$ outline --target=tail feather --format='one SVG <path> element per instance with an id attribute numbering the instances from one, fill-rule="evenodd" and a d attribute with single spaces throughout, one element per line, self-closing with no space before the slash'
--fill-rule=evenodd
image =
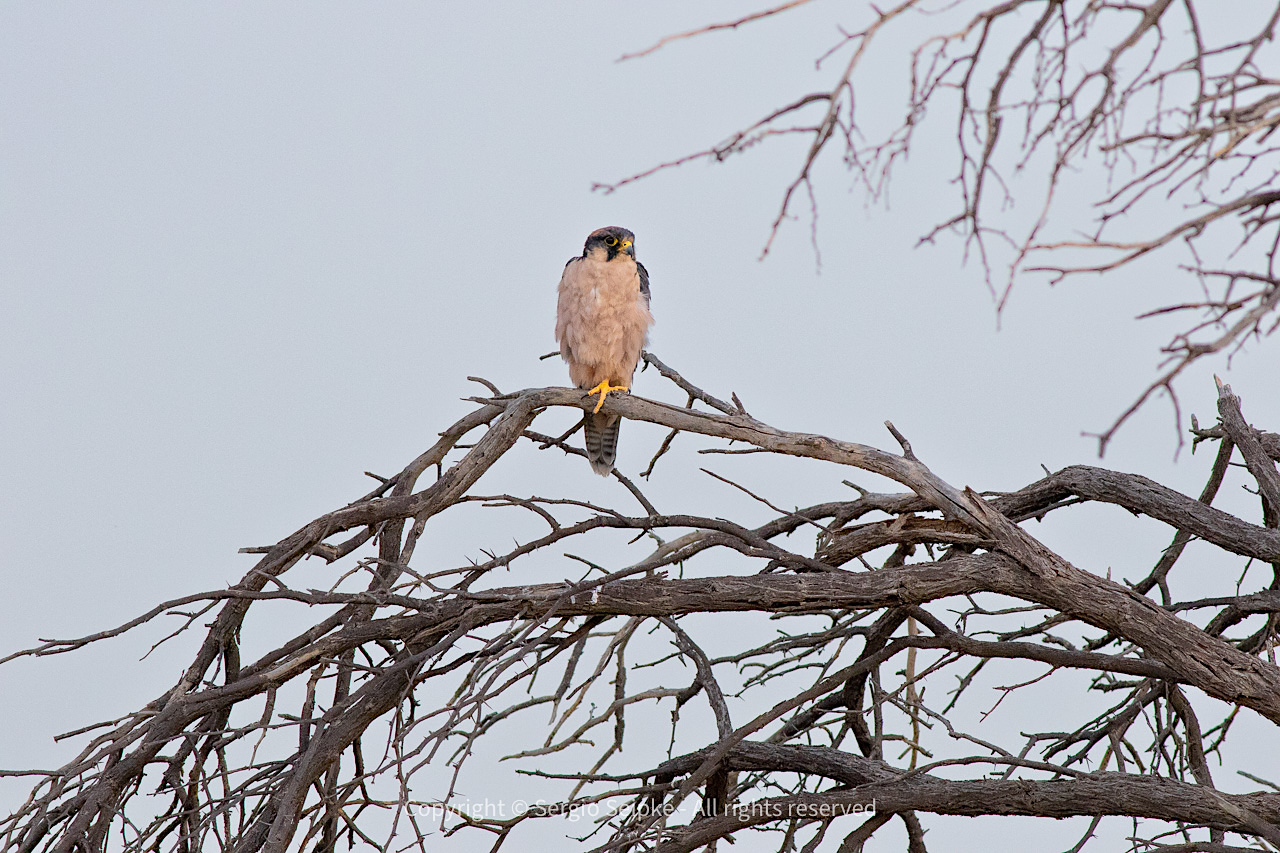
<path id="1" fill-rule="evenodd" d="M 584 427 L 585 449 L 594 472 L 606 477 L 614 467 L 618 434 L 621 420 L 620 416 L 603 413 L 587 413 L 584 417 Z"/>

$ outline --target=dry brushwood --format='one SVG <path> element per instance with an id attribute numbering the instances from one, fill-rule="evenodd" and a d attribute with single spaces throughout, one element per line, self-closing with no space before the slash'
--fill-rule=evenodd
<path id="1" fill-rule="evenodd" d="M 699 436 L 708 451 L 741 450 L 826 461 L 834 489 L 847 467 L 882 475 L 906 490 L 837 498 L 790 511 L 772 506 L 764 524 L 657 511 L 636 484 L 615 472 L 626 505 L 608 508 L 567 496 L 479 495 L 472 485 L 509 453 L 582 453 L 532 427 L 549 410 L 591 407 L 578 390 L 550 387 L 485 397 L 417 459 L 365 496 L 314 520 L 269 548 L 239 584 L 165 603 L 111 632 L 45 644 L 7 657 L 61 654 L 133 629 L 166 612 L 215 616 L 182 680 L 129 715 L 79 732 L 84 747 L 67 765 L 35 773 L 29 797 L 0 821 L 3 851 L 330 851 L 340 843 L 386 850 L 426 849 L 436 831 L 491 833 L 493 850 L 518 841 L 529 820 L 592 819 L 565 825 L 581 850 L 684 852 L 748 834 L 771 850 L 857 849 L 885 824 L 899 824 L 909 851 L 926 850 L 925 832 L 936 815 L 1093 817 L 1079 851 L 1107 818 L 1124 818 L 1134 850 L 1238 850 L 1280 844 L 1280 792 L 1227 793 L 1211 771 L 1243 716 L 1253 729 L 1280 725 L 1280 672 L 1272 658 L 1280 600 L 1280 439 L 1249 426 L 1230 387 L 1219 387 L 1218 424 L 1195 434 L 1218 449 L 1205 490 L 1193 498 L 1137 475 L 1078 465 L 998 495 L 957 488 L 936 476 L 890 424 L 900 452 L 772 427 L 704 391 L 648 353 L 644 357 L 689 398 L 683 407 L 634 396 L 608 398 L 613 413 L 671 430 L 657 452 Z M 1172 541 L 1142 578 L 1127 584 L 1073 565 L 1026 532 L 1025 522 L 1088 503 L 1113 505 L 1166 526 Z M 512 759 L 545 796 L 516 814 L 474 815 L 456 794 L 426 802 L 414 795 L 415 778 L 429 764 L 468 769 L 511 726 L 520 726 L 523 751 Z M 482 561 L 443 566 L 415 553 L 430 520 L 469 508 L 502 525 L 510 512 L 528 513 L 545 532 Z M 1017 733 L 969 726 L 973 706 L 988 708 L 1046 689 L 1063 728 Z M 266 602 L 296 603 L 310 623 L 277 648 L 247 648 L 240 629 L 265 615 Z M 1225 477 L 1247 474 L 1261 501 L 1260 522 L 1212 506 Z M 1172 595 L 1191 565 L 1212 565 L 1217 595 L 1182 601 Z M 611 530 L 633 539 L 602 564 L 583 559 Z M 1263 782 L 1270 756 L 1254 749 L 1243 776 Z M 322 570 L 307 555 L 327 561 L 329 589 L 299 588 L 293 577 L 314 585 Z M 770 631 L 721 629 L 725 619 L 755 618 Z"/>
<path id="2" fill-rule="evenodd" d="M 904 168 L 914 145 L 928 162 L 947 156 L 954 164 L 955 207 L 919 239 L 930 244 L 946 233 L 956 234 L 982 267 L 1000 312 L 1021 273 L 1043 273 L 1054 283 L 1073 276 L 1110 273 L 1180 245 L 1186 253 L 1178 269 L 1146 276 L 1166 281 L 1145 317 L 1186 317 L 1164 347 L 1159 374 L 1098 438 L 1100 455 L 1120 426 L 1157 392 L 1167 393 L 1180 420 L 1174 381 L 1194 362 L 1220 352 L 1229 356 L 1279 327 L 1280 281 L 1275 270 L 1280 250 L 1280 191 L 1273 186 L 1280 166 L 1280 79 L 1268 73 L 1277 66 L 1276 32 L 1280 3 L 1236 4 L 1227 15 L 1220 5 L 1194 0 L 1107 3 L 1054 0 L 961 0 L 951 3 L 904 0 L 884 8 L 872 3 L 839 12 L 862 23 L 838 26 L 839 37 L 816 61 L 827 83 L 776 108 L 717 144 L 597 188 L 608 193 L 664 170 L 699 160 L 720 162 L 778 138 L 804 139 L 800 166 L 785 190 L 763 250 L 766 255 L 802 190 L 809 203 L 816 249 L 818 160 L 824 151 L 834 151 L 872 200 L 886 195 L 894 168 Z M 808 4 L 810 0 L 793 0 L 743 17 L 673 35 L 622 59 L 639 58 L 677 41 L 753 24 Z M 903 69 L 871 53 L 895 37 L 915 43 Z M 901 82 L 901 118 L 883 127 L 875 113 L 895 81 Z M 931 119 L 946 123 L 945 151 L 927 139 Z M 1081 222 L 1073 207 L 1086 192 L 1090 220 Z M 1091 181 L 1090 162 L 1103 164 L 1106 182 Z"/>

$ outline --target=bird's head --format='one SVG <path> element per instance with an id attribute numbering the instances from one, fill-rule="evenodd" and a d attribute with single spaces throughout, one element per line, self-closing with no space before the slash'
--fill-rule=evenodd
<path id="1" fill-rule="evenodd" d="M 635 236 L 631 231 L 615 225 L 594 230 L 588 237 L 584 247 L 584 257 L 596 257 L 602 260 L 611 261 L 619 257 L 634 259 L 635 251 L 634 246 Z"/>

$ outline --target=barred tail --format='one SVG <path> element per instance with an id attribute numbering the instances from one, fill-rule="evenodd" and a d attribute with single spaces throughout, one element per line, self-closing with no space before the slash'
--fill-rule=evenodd
<path id="1" fill-rule="evenodd" d="M 621 420 L 620 416 L 603 413 L 587 413 L 584 418 L 585 449 L 594 472 L 606 477 L 614 467 L 618 434 Z"/>

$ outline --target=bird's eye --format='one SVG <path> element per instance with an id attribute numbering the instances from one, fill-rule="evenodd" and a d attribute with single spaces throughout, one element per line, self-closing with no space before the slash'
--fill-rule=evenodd
<path id="1" fill-rule="evenodd" d="M 610 235 L 606 237 L 604 241 L 607 246 L 612 247 L 617 245 L 619 241 L 615 236 Z"/>

